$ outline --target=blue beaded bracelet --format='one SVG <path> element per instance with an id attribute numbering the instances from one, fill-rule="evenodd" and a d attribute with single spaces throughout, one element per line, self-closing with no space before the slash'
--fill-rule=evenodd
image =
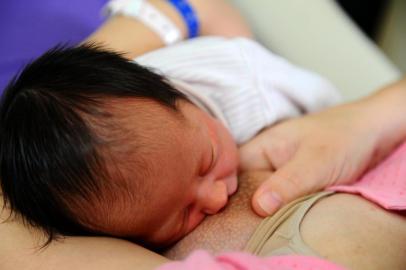
<path id="1" fill-rule="evenodd" d="M 191 38 L 197 37 L 199 34 L 199 22 L 197 16 L 195 12 L 187 0 L 168 0 L 178 11 L 182 16 L 187 26 L 188 30 L 188 37 Z"/>

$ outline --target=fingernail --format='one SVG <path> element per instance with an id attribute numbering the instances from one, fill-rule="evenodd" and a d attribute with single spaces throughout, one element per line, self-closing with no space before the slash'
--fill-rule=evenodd
<path id="1" fill-rule="evenodd" d="M 282 202 L 281 198 L 277 193 L 271 192 L 266 192 L 259 196 L 258 202 L 259 206 L 269 215 L 269 214 L 273 214 L 275 211 L 279 209 L 282 204 Z"/>

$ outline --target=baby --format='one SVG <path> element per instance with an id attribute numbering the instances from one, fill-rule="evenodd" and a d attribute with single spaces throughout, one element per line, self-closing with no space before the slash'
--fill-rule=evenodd
<path id="1" fill-rule="evenodd" d="M 2 98 L 0 112 L 0 154 L 2 187 L 5 203 L 29 223 L 45 230 L 50 240 L 59 235 L 109 235 L 126 238 L 152 248 L 170 245 L 191 231 L 208 215 L 215 214 L 227 204 L 228 197 L 237 190 L 238 145 L 246 142 L 262 129 L 284 119 L 319 110 L 338 101 L 337 92 L 329 83 L 313 73 L 295 67 L 248 39 L 199 38 L 194 40 L 147 54 L 130 62 L 115 53 L 90 45 L 73 48 L 54 48 L 30 64 L 9 84 Z"/>

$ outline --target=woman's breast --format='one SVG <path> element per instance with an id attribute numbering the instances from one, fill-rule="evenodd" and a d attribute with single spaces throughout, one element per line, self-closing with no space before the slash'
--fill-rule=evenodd
<path id="1" fill-rule="evenodd" d="M 336 194 L 321 200 L 310 209 L 303 220 L 300 228 L 302 237 L 305 243 L 325 258 L 352 269 L 404 269 L 406 265 L 406 217 L 394 212 L 387 211 L 373 203 L 357 195 L 343 194 Z"/>

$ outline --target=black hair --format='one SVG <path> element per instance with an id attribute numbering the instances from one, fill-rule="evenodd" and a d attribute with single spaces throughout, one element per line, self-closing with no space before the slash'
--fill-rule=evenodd
<path id="1" fill-rule="evenodd" d="M 56 46 L 26 66 L 19 75 L 15 76 L 6 88 L 0 102 L 0 154 L 1 186 L 3 194 L 4 205 L 10 208 L 12 212 L 20 215 L 26 223 L 43 229 L 48 236 L 48 243 L 59 235 L 101 235 L 85 225 L 78 218 L 70 205 L 74 196 L 81 203 L 95 197 L 108 182 L 109 175 L 105 168 L 106 158 L 100 149 L 104 142 L 94 129 L 92 123 L 100 123 L 106 127 L 105 122 L 113 121 L 111 113 L 103 108 L 104 101 L 113 98 L 131 98 L 150 99 L 176 111 L 176 100 L 185 97 L 170 85 L 163 76 L 124 58 L 119 54 L 106 50 L 94 45 L 84 45 L 77 47 Z"/>

